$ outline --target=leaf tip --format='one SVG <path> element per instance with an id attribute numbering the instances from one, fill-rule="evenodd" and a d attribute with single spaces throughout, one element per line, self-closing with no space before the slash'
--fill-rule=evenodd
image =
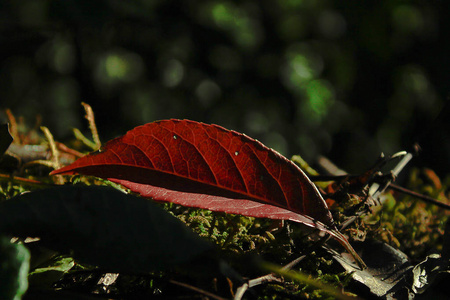
<path id="1" fill-rule="evenodd" d="M 67 167 L 64 167 L 54 170 L 49 173 L 49 175 L 53 176 L 54 175 L 72 175 L 76 172 L 73 172 L 69 166 L 65 166 Z"/>
<path id="2" fill-rule="evenodd" d="M 337 230 L 331 230 L 331 232 L 334 238 L 351 254 L 360 268 L 362 270 L 367 269 L 367 266 L 362 259 L 358 254 L 353 248 L 349 242 L 343 234 Z"/>

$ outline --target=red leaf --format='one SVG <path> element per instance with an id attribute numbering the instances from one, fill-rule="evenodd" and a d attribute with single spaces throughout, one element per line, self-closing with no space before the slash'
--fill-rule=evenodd
<path id="1" fill-rule="evenodd" d="M 52 172 L 52 174 L 72 174 L 77 173 L 105 178 L 121 184 L 135 192 L 158 201 L 168 201 L 187 206 L 250 216 L 289 220 L 295 221 L 330 233 L 344 244 L 349 242 L 336 230 L 330 211 L 317 189 L 300 168 L 277 152 L 250 138 L 243 134 L 228 130 L 216 125 L 209 125 L 187 120 L 164 120 L 137 127 L 121 137 L 111 140 L 98 152 L 85 156 L 68 166 Z"/>
<path id="2" fill-rule="evenodd" d="M 296 212 L 307 215 L 329 226 L 333 226 L 331 215 L 324 201 L 315 186 L 297 166 L 273 150 L 242 134 L 214 125 L 208 125 L 191 121 L 170 120 L 152 123 L 132 129 L 125 136 L 109 141 L 99 153 L 94 153 L 77 160 L 74 164 L 53 172 L 52 174 L 68 174 L 79 173 L 114 179 L 148 197 L 163 201 L 174 201 L 173 196 L 181 195 L 185 200 L 180 200 L 187 206 L 198 197 L 205 198 L 203 194 L 235 199 L 245 199 L 278 206 Z M 237 204 L 233 201 L 223 207 L 227 213 L 227 208 Z"/>

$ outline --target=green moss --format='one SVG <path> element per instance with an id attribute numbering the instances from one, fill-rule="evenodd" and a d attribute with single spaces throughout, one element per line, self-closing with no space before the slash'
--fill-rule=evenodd
<path id="1" fill-rule="evenodd" d="M 201 209 L 187 208 L 169 203 L 159 204 L 200 235 L 216 244 L 220 255 L 243 277 L 254 278 L 268 273 L 263 269 L 249 269 L 249 264 L 243 263 L 247 255 L 257 255 L 266 261 L 282 266 L 307 253 L 307 257 L 293 268 L 293 272 L 299 272 L 344 292 L 352 277 L 347 273 L 342 273 L 333 261 L 331 256 L 320 248 L 312 252 L 308 251 L 318 239 L 311 229 L 296 223 L 284 222 L 213 212 Z M 356 240 L 373 239 L 385 241 L 394 247 L 403 251 L 413 259 L 421 259 L 430 249 L 441 250 L 445 222 L 448 215 L 447 211 L 408 196 L 388 191 L 382 195 L 383 206 L 375 206 L 367 216 L 360 218 L 344 231 L 351 241 Z M 363 204 L 367 198 L 367 191 L 358 186 L 351 186 L 348 181 L 336 184 L 324 183 L 321 187 L 329 192 L 328 199 L 336 223 L 340 224 L 357 212 L 365 209 Z M 286 280 L 282 282 L 274 282 L 255 287 L 261 299 L 290 299 L 297 298 L 320 299 L 331 299 L 329 294 L 305 281 L 297 280 Z M 417 192 L 426 194 L 448 203 L 448 190 L 450 186 L 450 176 L 442 181 L 433 171 L 413 169 L 407 187 Z M 26 182 L 5 177 L 0 182 L 0 200 L 8 199 L 20 193 L 40 187 L 34 184 L 30 185 Z M 71 184 L 108 185 L 122 189 L 118 185 L 92 177 L 76 175 L 70 178 Z M 29 178 L 38 179 L 47 184 L 53 182 L 53 178 L 38 173 L 42 171 L 29 168 L 19 175 Z M 179 275 L 167 271 L 162 279 L 152 283 L 151 290 L 164 289 L 170 279 Z M 316 173 L 300 157 L 294 159 L 309 173 Z M 95 274 L 95 267 L 83 268 L 82 272 Z M 197 286 L 206 290 L 214 290 L 209 283 L 205 286 Z M 70 141 L 74 145 L 79 145 L 82 152 L 83 144 Z M 41 134 L 37 143 L 43 143 L 44 139 Z M 160 287 L 153 285 L 164 283 Z"/>

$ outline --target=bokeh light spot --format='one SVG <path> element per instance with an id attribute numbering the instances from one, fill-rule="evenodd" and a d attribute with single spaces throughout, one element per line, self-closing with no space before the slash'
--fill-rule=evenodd
<path id="1" fill-rule="evenodd" d="M 417 8 L 411 5 L 400 5 L 393 10 L 393 23 L 396 29 L 403 32 L 408 33 L 412 33 L 417 32 L 423 30 L 424 22 L 422 14 Z"/>
<path id="2" fill-rule="evenodd" d="M 333 94 L 331 90 L 331 86 L 324 80 L 315 80 L 308 83 L 306 90 L 308 97 L 310 106 L 313 111 L 319 115 L 322 116 L 326 115 L 334 101 Z"/>
<path id="3" fill-rule="evenodd" d="M 178 85 L 182 80 L 184 76 L 184 67 L 182 63 L 178 60 L 174 59 L 170 59 L 166 64 L 163 71 L 163 83 L 168 87 L 174 87 Z"/>
<path id="4" fill-rule="evenodd" d="M 116 78 L 120 79 L 126 76 L 126 75 L 129 71 L 129 67 L 125 60 L 120 57 L 120 56 L 115 55 L 111 55 L 106 58 L 105 64 L 106 72 L 109 77 Z"/>

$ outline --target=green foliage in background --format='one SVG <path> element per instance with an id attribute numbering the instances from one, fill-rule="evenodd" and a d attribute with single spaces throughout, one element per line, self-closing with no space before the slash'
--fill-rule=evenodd
<path id="1" fill-rule="evenodd" d="M 79 108 L 80 101 L 90 103 L 96 111 L 100 130 L 105 139 L 110 139 L 137 125 L 160 119 L 185 118 L 222 125 L 253 136 L 287 156 L 300 153 L 309 161 L 320 153 L 338 161 L 348 171 L 357 172 L 361 165 L 368 167 L 381 151 L 391 153 L 408 148 L 437 115 L 448 92 L 448 62 L 445 58 L 449 51 L 448 7 L 438 2 L 410 1 L 374 1 L 358 2 L 298 0 L 254 1 L 231 1 L 219 0 L 170 2 L 154 0 L 120 1 L 110 0 L 94 1 L 10 1 L 0 3 L 1 24 L 0 83 L 1 107 L 32 119 L 38 111 L 57 137 L 68 137 L 71 127 L 82 127 Z M 448 133 L 438 129 L 427 135 L 429 145 L 423 149 L 442 175 L 445 166 L 450 166 Z M 438 145 L 442 148 L 437 155 L 429 150 Z"/>

